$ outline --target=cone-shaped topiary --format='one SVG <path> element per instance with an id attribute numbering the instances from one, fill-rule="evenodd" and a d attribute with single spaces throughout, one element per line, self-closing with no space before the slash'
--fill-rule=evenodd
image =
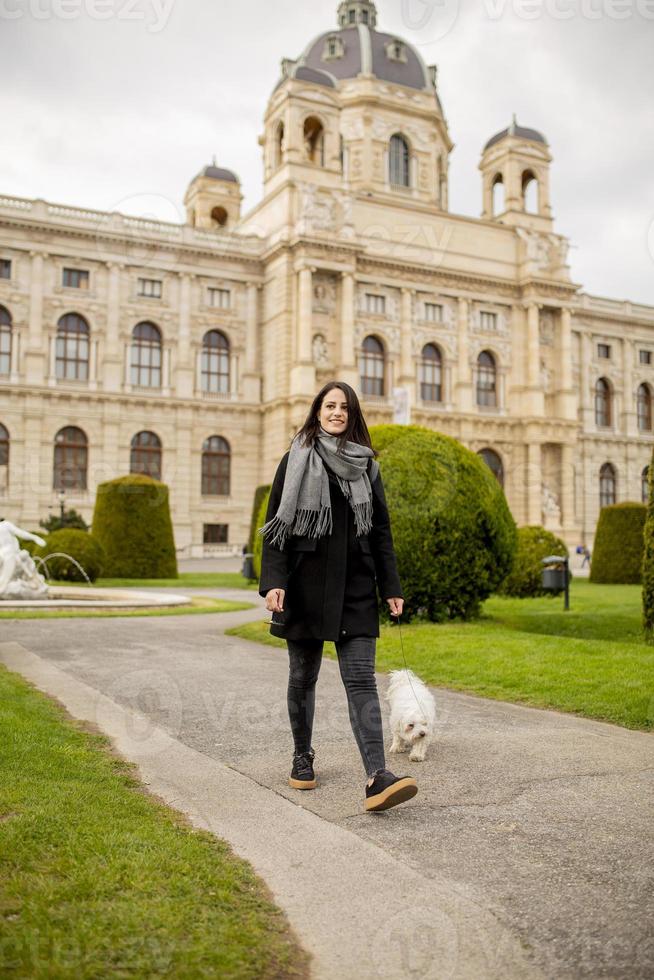
<path id="1" fill-rule="evenodd" d="M 257 521 L 261 506 L 261 501 L 271 492 L 271 484 L 257 487 L 254 495 L 251 519 L 250 531 L 246 549 L 248 553 L 253 553 L 254 544 L 256 539 L 258 528 Z"/>
<path id="2" fill-rule="evenodd" d="M 540 526 L 535 525 L 517 528 L 517 549 L 511 570 L 498 589 L 499 593 L 516 597 L 527 597 L 553 594 L 542 588 L 542 559 L 551 555 L 568 556 L 568 550 L 564 542 L 551 532 Z"/>
<path id="3" fill-rule="evenodd" d="M 637 502 L 625 502 L 607 506 L 601 509 L 595 535 L 591 563 L 590 580 L 597 583 L 614 584 L 632 584 L 641 582 L 643 554 L 643 533 L 647 509 L 645 505 Z"/>
<path id="4" fill-rule="evenodd" d="M 644 543 L 642 567 L 642 585 L 643 623 L 647 639 L 651 642 L 654 638 L 654 453 L 648 469 L 648 497 L 647 512 L 643 535 Z"/>
<path id="5" fill-rule="evenodd" d="M 80 564 L 91 582 L 94 582 L 103 571 L 106 560 L 102 546 L 93 535 L 84 530 L 69 528 L 62 528 L 47 535 L 45 546 L 36 546 L 32 554 L 34 558 L 43 558 L 56 553 L 68 555 Z M 38 570 L 50 580 L 82 582 L 87 581 L 75 563 L 67 558 L 53 557 L 48 560 L 45 567 L 37 562 Z"/>
<path id="6" fill-rule="evenodd" d="M 494 591 L 510 570 L 516 548 L 516 527 L 501 487 L 483 460 L 451 437 L 417 426 L 380 426 L 371 428 L 372 445 L 377 449 L 392 525 L 392 529 L 407 618 L 419 612 L 436 621 L 448 618 L 469 618 L 478 614 L 481 603 Z"/>
<path id="7" fill-rule="evenodd" d="M 263 544 L 263 536 L 257 532 L 265 523 L 268 505 L 272 488 L 269 486 L 261 499 L 257 517 L 255 523 L 255 532 L 253 550 L 253 565 L 256 578 L 260 580 L 261 574 L 261 568 Z"/>
<path id="8" fill-rule="evenodd" d="M 177 578 L 177 565 L 173 531 L 170 514 L 168 486 L 143 474 L 131 474 L 98 485 L 91 533 L 102 543 L 106 557 L 104 576 L 122 578 Z"/>

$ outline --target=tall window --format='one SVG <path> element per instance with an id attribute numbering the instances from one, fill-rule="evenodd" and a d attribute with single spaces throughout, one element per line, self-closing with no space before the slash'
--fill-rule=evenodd
<path id="1" fill-rule="evenodd" d="M 230 489 L 231 451 L 228 443 L 223 437 L 213 435 L 204 441 L 202 451 L 202 495 L 229 495 Z"/>
<path id="2" fill-rule="evenodd" d="M 201 362 L 202 375 L 201 380 L 202 390 L 211 393 L 227 393 L 230 389 L 229 369 L 230 365 L 229 350 L 229 343 L 226 337 L 220 331 L 212 330 L 204 334 Z"/>
<path id="3" fill-rule="evenodd" d="M 86 490 L 87 486 L 88 444 L 86 434 L 77 427 L 70 426 L 59 430 L 55 437 L 53 487 L 57 490 Z"/>
<path id="4" fill-rule="evenodd" d="M 304 140 L 306 156 L 309 161 L 320 166 L 324 166 L 324 129 L 319 119 L 314 116 L 310 116 L 305 120 L 304 127 Z"/>
<path id="5" fill-rule="evenodd" d="M 400 134 L 396 134 L 391 137 L 389 149 L 389 181 L 392 186 L 405 187 L 410 187 L 409 158 L 409 147 L 407 141 Z"/>
<path id="6" fill-rule="evenodd" d="M 228 543 L 228 530 L 229 526 L 226 524 L 203 524 L 203 544 L 224 544 Z"/>
<path id="7" fill-rule="evenodd" d="M 0 376 L 10 374 L 11 362 L 12 328 L 12 323 L 10 314 L 4 307 L 0 306 Z"/>
<path id="8" fill-rule="evenodd" d="M 597 380 L 595 387 L 595 420 L 597 426 L 608 427 L 611 425 L 611 390 L 608 382 L 604 377 Z"/>
<path id="9" fill-rule="evenodd" d="M 380 341 L 375 336 L 369 336 L 364 339 L 359 360 L 359 370 L 361 382 L 361 390 L 363 395 L 384 395 L 384 382 L 385 366 L 384 349 Z"/>
<path id="10" fill-rule="evenodd" d="M 497 372 L 494 356 L 488 351 L 483 351 L 478 355 L 477 366 L 477 382 L 476 389 L 477 403 L 479 406 L 494 407 L 497 405 Z"/>
<path id="11" fill-rule="evenodd" d="M 420 396 L 423 401 L 430 402 L 442 402 L 442 360 L 439 348 L 433 344 L 428 344 L 423 347 L 420 365 Z"/>
<path id="12" fill-rule="evenodd" d="M 162 445 L 160 439 L 155 433 L 148 431 L 141 431 L 134 436 L 131 441 L 130 462 L 130 473 L 137 473 L 147 475 L 157 480 L 161 480 Z"/>
<path id="13" fill-rule="evenodd" d="M 134 329 L 132 334 L 131 357 L 131 385 L 156 388 L 161 386 L 162 340 L 160 331 L 154 324 L 145 321 L 138 324 Z"/>
<path id="14" fill-rule="evenodd" d="M 649 497 L 649 484 L 648 482 L 649 466 L 645 466 L 641 473 L 641 499 L 643 503 L 648 503 Z"/>
<path id="15" fill-rule="evenodd" d="M 616 503 L 616 471 L 612 464 L 607 462 L 603 464 L 600 470 L 600 507 L 608 506 Z"/>
<path id="16" fill-rule="evenodd" d="M 0 278 L 11 279 L 11 260 L 7 259 L 0 259 Z"/>
<path id="17" fill-rule="evenodd" d="M 651 391 L 648 385 L 644 383 L 639 386 L 637 393 L 637 409 L 638 429 L 641 431 L 651 431 L 652 427 L 652 398 Z"/>
<path id="18" fill-rule="evenodd" d="M 503 464 L 500 456 L 493 450 L 489 448 L 484 448 L 478 453 L 492 472 L 500 485 L 504 487 L 504 477 Z"/>
<path id="19" fill-rule="evenodd" d="M 285 131 L 284 124 L 281 120 L 277 127 L 275 137 L 275 154 L 274 163 L 275 167 L 280 166 L 283 161 L 283 157 L 285 145 L 284 140 Z"/>
<path id="20" fill-rule="evenodd" d="M 497 314 L 492 312 L 481 311 L 480 316 L 480 323 L 481 329 L 491 331 L 496 331 L 497 327 Z"/>
<path id="21" fill-rule="evenodd" d="M 9 433 L 4 425 L 0 422 L 0 494 L 6 492 L 8 484 L 9 445 Z"/>
<path id="22" fill-rule="evenodd" d="M 57 324 L 56 345 L 56 359 L 55 370 L 56 378 L 62 380 L 88 380 L 89 360 L 89 326 L 85 319 L 76 313 L 70 313 L 61 317 Z"/>

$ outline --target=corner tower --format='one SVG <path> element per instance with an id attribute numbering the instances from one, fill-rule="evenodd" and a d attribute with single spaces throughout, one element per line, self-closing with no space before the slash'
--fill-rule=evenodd
<path id="1" fill-rule="evenodd" d="M 492 137 L 484 147 L 479 167 L 482 174 L 483 194 L 482 218 L 534 230 L 548 232 L 552 230 L 552 215 L 550 202 L 549 167 L 552 160 L 545 137 L 539 131 L 518 125 L 515 115 L 510 126 Z"/>

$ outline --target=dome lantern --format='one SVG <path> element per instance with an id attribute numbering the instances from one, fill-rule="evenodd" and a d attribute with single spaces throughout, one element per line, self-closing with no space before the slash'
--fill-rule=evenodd
<path id="1" fill-rule="evenodd" d="M 338 9 L 338 23 L 341 28 L 345 28 L 363 24 L 372 28 L 376 27 L 377 14 L 375 4 L 370 0 L 342 0 Z"/>

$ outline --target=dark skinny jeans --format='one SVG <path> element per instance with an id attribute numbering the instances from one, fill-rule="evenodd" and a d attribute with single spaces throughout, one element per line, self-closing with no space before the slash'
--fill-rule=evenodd
<path id="1" fill-rule="evenodd" d="M 349 717 L 365 770 L 368 776 L 385 767 L 385 763 L 381 712 L 375 677 L 375 659 L 376 637 L 358 636 L 335 642 L 341 677 L 347 694 Z M 289 655 L 288 710 L 296 753 L 308 751 L 311 747 L 315 702 L 315 688 L 322 660 L 323 640 L 287 641 Z"/>

